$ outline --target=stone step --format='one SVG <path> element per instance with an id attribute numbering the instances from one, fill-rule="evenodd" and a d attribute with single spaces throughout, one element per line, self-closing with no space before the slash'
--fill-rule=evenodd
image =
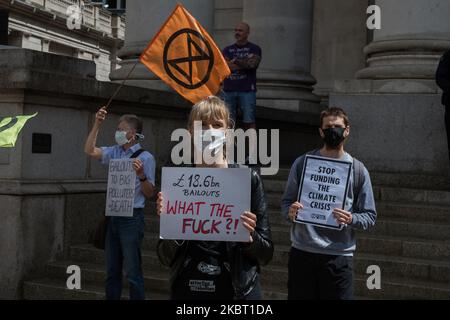
<path id="1" fill-rule="evenodd" d="M 151 215 L 153 216 L 147 216 L 145 219 L 145 232 L 148 233 L 158 233 L 159 235 L 160 225 L 160 221 L 159 217 L 155 216 Z"/>
<path id="2" fill-rule="evenodd" d="M 444 228 L 436 228 L 440 231 L 433 234 L 431 229 L 429 239 L 426 236 L 426 230 L 423 230 L 423 234 L 412 234 L 412 237 L 405 234 L 401 234 L 401 231 L 411 230 L 413 224 L 409 223 L 397 222 L 398 234 L 394 236 L 396 229 L 395 230 L 392 222 L 385 222 L 391 225 L 392 234 L 361 232 L 357 233 L 357 252 L 388 255 L 402 257 L 419 258 L 450 261 L 450 242 L 443 232 Z M 275 248 L 274 260 L 285 266 L 287 262 L 286 257 L 291 244 L 289 231 L 289 227 L 284 227 L 272 226 L 272 238 Z M 156 247 L 158 240 L 158 234 L 154 233 L 146 233 L 143 243 L 143 250 L 156 251 Z M 384 224 L 380 222 L 380 227 Z M 420 231 L 421 226 L 418 227 Z"/>
<path id="3" fill-rule="evenodd" d="M 366 281 L 369 275 L 355 275 L 355 294 L 358 299 L 446 299 L 450 299 L 450 283 L 445 283 L 429 281 L 420 281 L 413 278 L 399 278 L 383 276 L 382 270 L 381 283 L 381 290 L 368 290 Z M 261 274 L 261 282 L 263 287 L 272 287 L 272 292 L 287 293 L 287 286 L 288 276 L 285 268 L 271 266 L 265 267 Z"/>
<path id="4" fill-rule="evenodd" d="M 420 189 L 435 190 L 450 190 L 450 183 L 449 185 L 450 178 L 449 173 L 444 173 L 440 175 L 420 174 L 394 173 L 372 172 L 370 173 L 371 177 L 372 185 L 379 186 L 383 186 L 396 187 L 400 186 L 406 188 Z"/>
<path id="5" fill-rule="evenodd" d="M 383 255 L 399 257 L 425 259 L 430 259 L 436 261 L 441 261 L 450 262 L 450 241 L 434 241 L 413 239 L 402 237 L 396 237 L 380 235 L 366 235 L 359 235 L 357 239 L 357 247 L 356 252 L 361 253 Z M 276 265 L 287 265 L 288 259 L 288 254 L 290 249 L 290 245 L 281 244 L 275 244 L 275 250 L 272 263 Z"/>
<path id="6" fill-rule="evenodd" d="M 391 202 L 381 201 L 376 203 L 377 215 L 377 219 L 389 218 L 415 222 L 421 222 L 441 224 L 445 224 L 450 225 L 450 206 L 445 206 L 416 204 L 396 202 Z M 281 208 L 279 207 L 269 207 L 269 212 L 271 220 L 271 223 L 278 223 L 281 219 L 284 224 L 284 220 L 281 215 Z"/>
<path id="7" fill-rule="evenodd" d="M 367 231 L 361 231 L 357 230 L 357 237 L 363 237 L 366 235 L 380 235 L 405 237 L 413 239 L 434 240 L 439 240 L 446 241 L 450 240 L 450 225 L 443 224 L 407 222 L 402 219 L 389 218 L 391 219 L 378 219 L 374 227 Z M 275 244 L 290 244 L 290 225 L 287 223 L 283 225 L 279 225 L 277 220 L 273 223 L 274 219 L 271 220 L 272 239 Z M 283 217 L 278 220 L 282 223 L 284 223 Z"/>
<path id="8" fill-rule="evenodd" d="M 273 193 L 282 194 L 285 190 L 287 179 L 285 180 L 265 179 L 264 182 L 264 189 L 266 193 Z"/>
<path id="9" fill-rule="evenodd" d="M 450 191 L 446 190 L 433 190 L 419 189 L 395 187 L 373 186 L 373 191 L 376 204 L 380 201 L 397 202 L 402 202 L 422 204 L 443 206 L 441 205 L 450 205 Z M 279 181 L 269 181 L 265 184 L 266 196 L 270 207 L 280 207 L 282 195 L 284 188 Z"/>
<path id="10" fill-rule="evenodd" d="M 419 279 L 444 282 L 450 283 L 450 262 L 422 259 L 370 254 L 357 252 L 355 259 L 355 273 L 365 275 L 368 266 L 373 265 L 379 265 L 383 275 L 391 277 L 409 277 L 415 279 Z M 105 264 L 104 252 L 89 245 L 78 245 L 71 247 L 70 256 L 71 260 L 83 263 L 87 263 L 103 265 Z M 168 268 L 161 264 L 155 252 L 149 251 L 142 251 L 143 268 L 149 270 L 154 270 L 158 272 L 167 272 Z M 277 264 L 273 262 L 268 266 L 278 267 L 282 268 L 287 273 L 287 260 L 284 264 Z M 263 267 L 263 274 L 265 271 L 265 267 Z"/>
<path id="11" fill-rule="evenodd" d="M 450 191 L 446 190 L 432 190 L 416 189 L 408 188 L 390 187 L 386 187 L 374 186 L 374 192 L 375 200 L 388 201 L 404 202 L 413 203 L 420 203 L 436 205 L 450 205 Z"/>
<path id="12" fill-rule="evenodd" d="M 262 176 L 264 183 L 266 183 L 266 181 L 276 181 L 280 180 L 285 182 L 288 178 L 290 170 L 290 165 L 289 167 L 279 168 L 278 172 L 276 175 L 266 176 Z"/>
<path id="13" fill-rule="evenodd" d="M 425 259 L 430 259 L 440 261 L 450 261 L 450 241 L 425 240 L 406 238 L 408 237 L 396 237 L 380 235 L 360 235 L 358 238 L 358 246 L 357 251 L 367 253 L 389 255 L 400 257 L 407 257 Z"/>
<path id="14" fill-rule="evenodd" d="M 159 234 L 157 233 L 145 233 L 145 234 L 142 245 L 142 250 L 144 250 L 157 253 L 156 252 L 157 250 L 157 245 L 159 238 Z"/>
<path id="15" fill-rule="evenodd" d="M 99 265 L 105 266 L 105 254 L 103 250 L 96 249 L 96 248 L 89 244 L 83 244 L 81 245 L 75 245 L 70 247 L 70 257 L 71 261 L 76 261 L 82 263 L 98 264 Z M 168 272 L 169 268 L 161 264 L 155 250 L 143 250 L 141 254 L 142 260 L 143 269 L 152 270 L 159 272 Z"/>
<path id="16" fill-rule="evenodd" d="M 410 188 L 420 188 L 432 190 L 450 190 L 450 187 L 448 183 L 450 176 L 447 172 L 442 175 L 418 174 L 399 173 L 373 172 L 369 168 L 372 185 L 377 186 L 383 186 L 398 187 L 398 186 Z M 279 169 L 277 175 L 271 176 L 263 176 L 263 182 L 277 180 L 287 181 L 291 166 L 287 166 Z"/>
<path id="17" fill-rule="evenodd" d="M 404 292 L 398 297 L 399 292 L 398 285 L 393 285 L 403 278 L 408 283 L 418 279 L 427 281 L 422 281 L 422 286 L 425 285 L 432 288 L 436 287 L 435 282 L 440 282 L 444 284 L 450 284 L 450 263 L 445 262 L 386 256 L 359 253 L 355 259 L 355 271 L 358 277 L 367 279 L 365 272 L 368 265 L 379 265 L 381 269 L 382 283 L 382 288 L 386 282 L 393 291 L 385 290 L 383 297 L 388 296 L 392 298 L 408 298 L 410 293 Z M 101 250 L 90 247 L 87 245 L 73 246 L 71 249 L 71 257 L 74 261 L 57 263 L 53 268 L 59 269 L 59 272 L 54 269 L 49 269 L 52 275 L 60 276 L 62 285 L 65 285 L 65 280 L 68 275 L 64 272 L 69 264 L 78 264 L 82 270 L 82 277 L 88 276 L 86 281 L 95 281 L 101 283 L 104 278 L 104 256 Z M 287 259 L 285 265 L 271 263 L 270 265 L 262 267 L 261 277 L 266 299 L 286 299 L 287 267 Z M 146 287 L 152 292 L 163 288 L 162 281 L 167 280 L 167 269 L 163 270 L 156 255 L 150 252 L 143 252 L 143 260 L 144 268 L 152 268 L 151 272 L 146 273 Z M 360 289 L 357 294 L 362 299 L 369 298 L 378 298 L 377 294 L 373 295 L 372 291 Z M 421 296 L 417 298 L 428 298 L 428 296 Z M 92 263 L 84 263 L 85 259 Z M 155 281 L 158 285 L 151 285 Z M 285 252 L 289 249 L 285 247 Z M 161 291 L 166 291 L 166 287 Z M 433 296 L 437 293 L 431 293 Z"/>
<path id="18" fill-rule="evenodd" d="M 377 203 L 378 218 L 373 233 L 398 234 L 398 231 L 402 235 L 409 236 L 409 235 L 420 238 L 442 239 L 443 240 L 450 239 L 450 233 L 448 233 L 450 226 L 450 206 L 427 205 L 419 204 L 388 202 L 381 201 Z M 289 223 L 282 217 L 280 208 L 271 206 L 268 210 L 270 222 L 272 226 L 289 226 Z M 146 215 L 146 232 L 159 232 L 159 218 L 155 215 Z M 394 222 L 391 225 L 388 221 Z"/>
<path id="19" fill-rule="evenodd" d="M 64 279 L 45 278 L 29 281 L 25 281 L 23 289 L 24 299 L 27 300 L 105 300 L 105 288 L 99 284 L 83 284 L 80 290 L 68 290 Z M 169 300 L 169 293 L 153 292 L 146 292 L 146 300 Z M 127 289 L 122 290 L 122 299 L 125 300 L 129 299 L 129 294 Z"/>
<path id="20" fill-rule="evenodd" d="M 68 275 L 66 272 L 68 266 L 73 265 L 79 266 L 81 270 L 81 286 L 93 284 L 104 284 L 106 276 L 105 266 L 101 264 L 89 263 L 70 260 L 71 261 L 60 261 L 49 263 L 46 267 L 46 274 L 51 275 L 52 278 L 57 279 L 61 279 L 64 286 Z M 145 288 L 151 292 L 167 293 L 169 289 L 168 277 L 169 271 L 160 271 L 144 269 L 144 278 Z M 128 283 L 124 276 L 123 282 L 124 288 L 128 288 Z"/>
<path id="21" fill-rule="evenodd" d="M 415 190 L 446 191 L 450 191 L 450 186 L 448 182 L 450 178 L 450 176 L 411 175 L 407 174 L 391 173 L 370 173 L 372 185 L 376 188 L 401 188 L 407 190 Z M 283 192 L 289 175 L 290 168 L 280 168 L 278 174 L 273 176 L 262 176 L 266 192 Z M 148 203 L 152 203 L 149 200 Z"/>
<path id="22" fill-rule="evenodd" d="M 366 276 L 366 271 L 368 266 L 375 265 L 379 266 L 381 271 L 382 279 L 397 278 L 401 278 L 419 280 L 430 282 L 445 283 L 450 284 L 450 262 L 444 262 L 431 260 L 396 257 L 358 253 L 355 257 L 355 275 Z M 287 265 L 282 265 L 272 262 L 267 266 L 263 266 L 261 274 L 263 279 L 265 279 L 265 284 L 269 286 L 274 286 L 278 283 L 287 283 Z"/>
<path id="23" fill-rule="evenodd" d="M 382 203 L 377 206 L 378 216 L 376 224 L 374 228 L 368 231 L 375 234 L 379 234 L 409 236 L 417 238 L 440 240 L 450 240 L 450 207 L 432 207 L 428 208 L 424 207 L 390 203 Z M 273 227 L 281 227 L 289 229 L 290 223 L 284 219 L 279 210 L 273 209 L 268 210 L 270 224 Z M 151 216 L 146 218 L 146 232 L 151 233 L 159 233 L 159 218 Z"/>
<path id="24" fill-rule="evenodd" d="M 47 273 L 52 278 L 44 278 L 25 282 L 24 286 L 25 294 L 25 299 L 56 299 L 60 296 L 64 299 L 104 299 L 104 289 L 103 285 L 106 273 L 103 265 L 73 261 L 62 261 L 51 263 L 46 267 Z M 148 272 L 144 269 L 144 277 L 145 287 L 148 291 L 147 298 L 161 300 L 168 299 L 169 295 L 169 281 L 168 272 L 152 271 Z M 68 265 L 78 265 L 81 270 L 81 283 L 82 289 L 78 290 L 68 290 L 66 287 L 66 281 L 67 277 L 66 270 Z M 282 300 L 287 297 L 285 292 L 278 292 L 268 286 L 267 289 L 263 289 L 263 299 Z M 124 278 L 124 289 L 123 298 L 128 292 L 128 283 Z"/>
<path id="25" fill-rule="evenodd" d="M 450 240 L 450 224 L 446 224 L 422 222 L 417 223 L 409 219 L 408 220 L 401 218 L 388 218 L 390 219 L 381 218 L 376 221 L 375 226 L 367 232 L 370 234 L 406 237 L 414 239 L 433 240 L 439 240 L 446 241 Z M 361 234 L 365 231 L 357 231 Z"/>
<path id="26" fill-rule="evenodd" d="M 105 298 L 104 287 L 99 284 L 94 284 L 82 285 L 81 290 L 70 290 L 65 287 L 65 281 L 51 278 L 43 278 L 24 282 L 24 299 L 27 300 L 104 300 Z M 287 292 L 279 292 L 270 288 L 266 288 L 269 290 L 263 290 L 263 300 L 287 300 Z M 146 300 L 169 300 L 170 296 L 169 292 L 150 292 L 146 292 Z M 122 295 L 122 300 L 129 300 L 128 289 L 124 289 Z"/>
<path id="27" fill-rule="evenodd" d="M 402 219 L 408 221 L 422 222 L 446 224 L 450 224 L 450 205 L 426 205 L 387 201 L 378 201 L 376 205 L 378 217 L 395 218 Z"/>
<path id="28" fill-rule="evenodd" d="M 269 209 L 272 209 L 281 210 L 281 199 L 282 195 L 281 193 L 267 192 L 267 189 L 266 192 L 266 199 L 268 206 Z"/>
<path id="29" fill-rule="evenodd" d="M 85 285 L 79 290 L 68 290 L 60 281 L 48 278 L 38 279 L 24 282 L 24 299 L 27 300 L 104 300 L 105 298 L 104 287 L 97 285 Z M 266 288 L 268 289 L 263 291 L 263 300 L 287 300 L 287 292 L 280 292 L 272 288 Z M 146 292 L 146 300 L 169 300 L 169 293 L 164 293 Z M 126 300 L 129 299 L 127 290 L 123 290 L 122 296 L 122 300 Z M 369 299 L 365 297 L 355 297 L 355 299 L 360 300 Z"/>
<path id="30" fill-rule="evenodd" d="M 445 190 L 450 191 L 450 186 L 448 182 L 450 178 L 450 175 L 446 174 L 438 176 L 434 175 L 395 173 L 370 172 L 371 181 L 373 186 L 392 187 L 398 187 L 416 189 L 439 190 Z M 278 174 L 274 176 L 263 176 L 264 184 L 269 184 L 266 188 L 270 187 L 271 181 L 281 181 L 286 183 L 290 171 L 290 167 L 288 168 L 280 168 Z"/>
<path id="31" fill-rule="evenodd" d="M 450 261 L 450 242 L 447 237 L 449 226 L 430 225 L 424 225 L 392 220 L 380 220 L 372 232 L 357 232 L 357 252 L 362 252 L 366 253 L 429 259 Z M 271 227 L 272 233 L 272 237 L 275 247 L 276 254 L 283 256 L 285 247 L 290 247 L 290 231 L 289 226 L 277 226 L 275 225 Z M 146 233 L 143 242 L 143 249 L 155 252 L 159 235 L 156 233 Z"/>
<path id="32" fill-rule="evenodd" d="M 409 299 L 418 300 L 416 299 L 441 300 L 446 300 L 450 299 L 450 284 L 446 283 L 445 284 L 432 282 L 427 282 L 402 278 L 393 278 L 385 279 L 381 278 L 381 289 L 377 290 L 376 289 L 368 290 L 366 282 L 368 277 L 356 277 L 355 282 L 355 295 L 367 297 L 371 299 L 381 299 L 386 300 L 401 299 L 405 300 Z"/>
<path id="33" fill-rule="evenodd" d="M 424 259 L 379 255 L 358 252 L 355 256 L 355 273 L 361 275 L 366 275 L 367 267 L 373 265 L 377 265 L 380 267 L 382 279 L 385 277 L 388 278 L 404 278 L 450 284 L 450 262 L 436 260 Z"/>
<path id="34" fill-rule="evenodd" d="M 430 204 L 395 201 L 377 201 L 376 203 L 377 215 L 378 219 L 385 218 L 402 219 L 408 221 L 434 223 L 445 224 L 450 225 L 450 205 L 444 205 Z M 275 194 L 268 194 L 269 202 L 268 208 L 271 220 L 272 223 L 276 223 L 281 220 L 281 194 L 279 199 Z"/>

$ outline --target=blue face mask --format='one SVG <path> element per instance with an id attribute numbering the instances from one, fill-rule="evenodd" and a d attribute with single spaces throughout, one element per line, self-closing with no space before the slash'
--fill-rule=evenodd
<path id="1" fill-rule="evenodd" d="M 130 142 L 132 140 L 128 140 L 126 136 L 127 132 L 125 131 L 116 131 L 115 136 L 115 140 L 118 145 L 122 146 Z"/>

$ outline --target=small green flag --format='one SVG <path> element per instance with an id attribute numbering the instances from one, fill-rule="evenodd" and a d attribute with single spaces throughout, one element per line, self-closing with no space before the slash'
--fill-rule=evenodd
<path id="1" fill-rule="evenodd" d="M 0 147 L 14 147 L 18 136 L 21 130 L 25 124 L 28 119 L 35 117 L 38 113 L 36 112 L 35 114 L 26 116 L 19 116 L 7 117 L 0 120 Z"/>

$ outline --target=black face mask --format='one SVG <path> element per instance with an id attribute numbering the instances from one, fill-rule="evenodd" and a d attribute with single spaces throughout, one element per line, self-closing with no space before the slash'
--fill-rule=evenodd
<path id="1" fill-rule="evenodd" d="M 344 134 L 345 128 L 337 127 L 333 128 L 322 129 L 324 136 L 323 140 L 329 147 L 334 148 L 338 147 L 345 138 L 344 139 Z"/>

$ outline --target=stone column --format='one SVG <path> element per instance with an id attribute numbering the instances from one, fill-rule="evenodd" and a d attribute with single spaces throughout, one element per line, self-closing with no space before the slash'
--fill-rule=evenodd
<path id="1" fill-rule="evenodd" d="M 427 92 L 431 93 L 435 91 L 434 77 L 438 61 L 443 51 L 450 48 L 450 25 L 448 21 L 450 13 L 450 1 L 440 0 L 431 0 L 427 1 L 419 0 L 376 0 L 375 4 L 381 8 L 381 29 L 374 31 L 373 41 L 363 50 L 367 56 L 367 67 L 359 71 L 355 76 L 360 79 L 389 80 L 384 82 L 384 88 L 391 91 L 400 90 L 404 92 Z M 401 88 L 394 83 L 402 83 Z"/>
<path id="2" fill-rule="evenodd" d="M 314 87 L 314 93 L 321 97 L 323 105 L 327 105 L 330 91 L 332 91 L 335 81 L 353 78 L 356 72 L 365 67 L 366 60 L 362 49 L 367 45 L 366 11 L 367 7 L 367 1 L 355 0 L 314 0 L 313 44 L 312 49 L 312 73 L 318 82 Z"/>
<path id="3" fill-rule="evenodd" d="M 441 104 L 441 94 L 436 85 L 434 78 L 438 61 L 444 50 L 450 49 L 450 2 L 446 0 L 376 0 L 375 4 L 381 7 L 381 30 L 374 30 L 373 39 L 364 49 L 367 59 L 367 67 L 356 73 L 357 80 L 339 81 L 335 83 L 334 91 L 330 96 L 330 104 L 344 107 L 350 118 L 352 131 L 346 147 L 349 152 L 364 162 L 371 171 L 444 174 L 449 171 L 444 122 L 444 108 Z"/>
<path id="4" fill-rule="evenodd" d="M 173 0 L 157 1 L 159 0 L 134 0 L 127 2 L 126 20 L 125 41 L 124 47 L 118 52 L 118 56 L 123 60 L 120 63 L 121 68 L 110 73 L 110 78 L 113 81 L 120 81 L 124 79 L 140 55 L 152 39 L 172 12 L 179 1 Z M 207 31 L 211 34 L 213 29 L 214 5 L 214 1 L 206 0 L 185 0 L 183 3 L 184 7 L 194 16 Z M 162 90 L 168 90 L 168 87 L 161 81 L 143 65 L 139 62 L 126 84 L 131 85 Z"/>
<path id="5" fill-rule="evenodd" d="M 311 59 L 313 12 L 312 0 L 286 0 L 281 3 L 276 0 L 267 0 L 263 1 L 253 0 L 244 0 L 243 20 L 249 24 L 251 28 L 249 40 L 262 48 L 262 61 L 258 71 L 258 99 L 302 100 L 315 102 L 319 99 L 311 92 L 316 81 L 310 73 L 311 69 Z"/>

